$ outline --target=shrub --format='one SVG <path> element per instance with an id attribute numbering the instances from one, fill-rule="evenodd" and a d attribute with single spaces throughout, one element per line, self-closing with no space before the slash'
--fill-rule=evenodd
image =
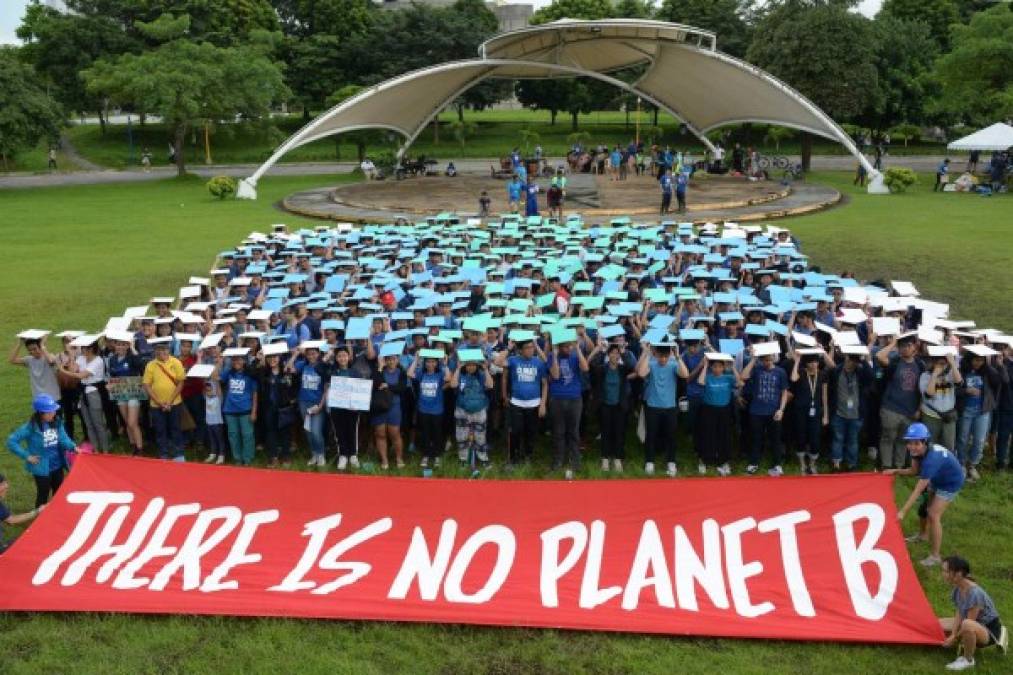
<path id="1" fill-rule="evenodd" d="M 206 185 L 210 194 L 219 199 L 223 200 L 235 194 L 237 188 L 237 184 L 235 180 L 228 176 L 215 176 L 208 181 Z"/>
<path id="2" fill-rule="evenodd" d="M 904 192 L 909 187 L 918 182 L 917 174 L 912 169 L 901 167 L 890 167 L 885 173 L 884 178 L 884 182 L 891 192 L 896 193 Z"/>

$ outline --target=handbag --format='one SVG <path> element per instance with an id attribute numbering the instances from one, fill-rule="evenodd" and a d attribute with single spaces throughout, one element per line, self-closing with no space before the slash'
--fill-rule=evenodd
<path id="1" fill-rule="evenodd" d="M 393 404 L 393 395 L 389 388 L 374 389 L 370 404 L 370 415 L 376 415 L 383 414 L 390 410 Z"/>
<path id="2" fill-rule="evenodd" d="M 196 428 L 196 423 L 187 407 L 181 405 L 180 424 L 181 430 L 185 432 L 194 431 Z"/>

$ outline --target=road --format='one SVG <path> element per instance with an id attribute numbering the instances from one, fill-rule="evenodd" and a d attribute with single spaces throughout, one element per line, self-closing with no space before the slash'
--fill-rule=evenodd
<path id="1" fill-rule="evenodd" d="M 154 167 L 147 173 L 139 169 L 119 170 L 87 170 L 68 172 L 42 173 L 28 174 L 24 173 L 0 174 L 0 188 L 20 188 L 138 182 L 168 178 L 176 174 L 176 167 Z M 349 172 L 357 165 L 352 162 L 306 162 L 276 164 L 267 175 L 317 175 Z M 243 177 L 251 175 L 259 166 L 254 164 L 213 165 L 190 164 L 187 168 L 189 172 L 205 177 L 220 175 Z M 885 159 L 884 168 L 891 166 L 903 166 L 922 172 L 933 172 L 941 159 L 937 156 L 892 156 Z M 852 156 L 821 155 L 812 157 L 813 170 L 854 170 L 856 162 Z M 463 173 L 485 173 L 498 159 L 463 159 L 455 162 L 455 166 Z"/>

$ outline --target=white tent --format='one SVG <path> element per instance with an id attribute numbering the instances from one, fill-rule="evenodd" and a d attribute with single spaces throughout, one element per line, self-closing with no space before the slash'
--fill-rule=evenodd
<path id="1" fill-rule="evenodd" d="M 590 21 L 566 19 L 497 35 L 480 46 L 478 59 L 445 63 L 408 73 L 366 89 L 317 117 L 284 142 L 269 159 L 239 186 L 238 197 L 255 198 L 257 181 L 282 155 L 297 147 L 331 135 L 364 128 L 385 128 L 405 136 L 401 154 L 443 108 L 471 87 L 489 78 L 527 79 L 589 77 L 604 81 L 642 98 L 671 113 L 708 148 L 714 150 L 705 133 L 722 126 L 746 122 L 768 123 L 803 130 L 841 143 L 870 172 L 870 192 L 885 192 L 881 177 L 846 134 L 828 115 L 794 89 L 757 67 L 717 51 L 715 34 L 685 25 L 638 19 L 613 19 Z M 636 66 L 644 68 L 640 77 L 630 84 L 616 77 L 616 72 Z"/>
<path id="2" fill-rule="evenodd" d="M 953 150 L 970 151 L 974 150 L 983 151 L 1003 151 L 1013 147 L 1013 126 L 999 122 L 952 142 L 947 145 L 948 149 Z"/>

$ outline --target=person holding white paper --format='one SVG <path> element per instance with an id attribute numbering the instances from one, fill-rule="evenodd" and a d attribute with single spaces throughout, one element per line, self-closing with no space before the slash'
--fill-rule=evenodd
<path id="1" fill-rule="evenodd" d="M 922 395 L 921 407 L 922 421 L 929 429 L 932 435 L 944 448 L 955 450 L 956 443 L 957 413 L 956 409 L 957 397 L 957 388 L 963 385 L 963 379 L 953 355 L 949 355 L 932 357 L 930 369 L 920 375 L 919 385 Z"/>
<path id="2" fill-rule="evenodd" d="M 912 334 L 892 338 L 888 345 L 876 353 L 876 360 L 883 369 L 883 392 L 880 413 L 881 426 L 879 452 L 881 467 L 885 469 L 902 467 L 906 459 L 902 436 L 910 424 L 920 419 L 920 402 L 919 379 L 925 368 L 921 360 L 917 357 L 917 341 Z"/>
<path id="3" fill-rule="evenodd" d="M 60 401 L 61 393 L 56 377 L 57 367 L 57 358 L 46 350 L 44 338 L 23 339 L 19 338 L 14 347 L 9 357 L 9 364 L 23 366 L 28 369 L 32 396 L 46 394 Z M 19 353 L 23 343 L 28 353 L 23 357 Z"/>
<path id="4" fill-rule="evenodd" d="M 698 468 L 701 475 L 706 474 L 708 465 L 715 466 L 718 474 L 727 477 L 731 472 L 729 461 L 731 454 L 732 431 L 734 426 L 732 401 L 737 388 L 741 387 L 742 382 L 734 367 L 734 361 L 728 355 L 704 353 L 704 367 L 700 368 L 697 383 L 704 388 L 694 428 L 694 444 L 700 463 Z"/>
<path id="5" fill-rule="evenodd" d="M 860 354 L 845 354 L 842 359 L 830 372 L 828 378 L 828 408 L 831 413 L 832 443 L 831 450 L 831 459 L 833 471 L 842 470 L 842 464 L 847 471 L 852 471 L 858 468 L 859 435 L 870 410 L 868 402 L 869 396 L 874 389 L 875 380 L 872 368 Z M 876 411 L 872 408 L 872 415 L 876 416 Z"/>
<path id="6" fill-rule="evenodd" d="M 782 475 L 783 452 L 782 429 L 783 418 L 789 398 L 789 379 L 787 373 L 775 363 L 775 355 L 770 353 L 756 355 L 762 345 L 753 345 L 754 356 L 745 367 L 741 375 L 742 381 L 750 383 L 747 389 L 749 404 L 749 430 L 750 434 L 749 461 L 746 472 L 751 475 L 758 471 L 765 444 L 770 451 L 772 465 L 767 474 L 775 478 Z"/>
<path id="7" fill-rule="evenodd" d="M 807 356 L 804 360 L 803 372 L 799 373 L 799 367 L 803 360 L 802 355 L 796 352 L 790 377 L 792 398 L 791 403 L 793 430 L 792 436 L 799 462 L 800 474 L 818 474 L 817 462 L 819 458 L 822 432 L 823 428 L 829 426 L 829 409 L 827 377 L 820 367 L 821 358 L 817 356 Z"/>

